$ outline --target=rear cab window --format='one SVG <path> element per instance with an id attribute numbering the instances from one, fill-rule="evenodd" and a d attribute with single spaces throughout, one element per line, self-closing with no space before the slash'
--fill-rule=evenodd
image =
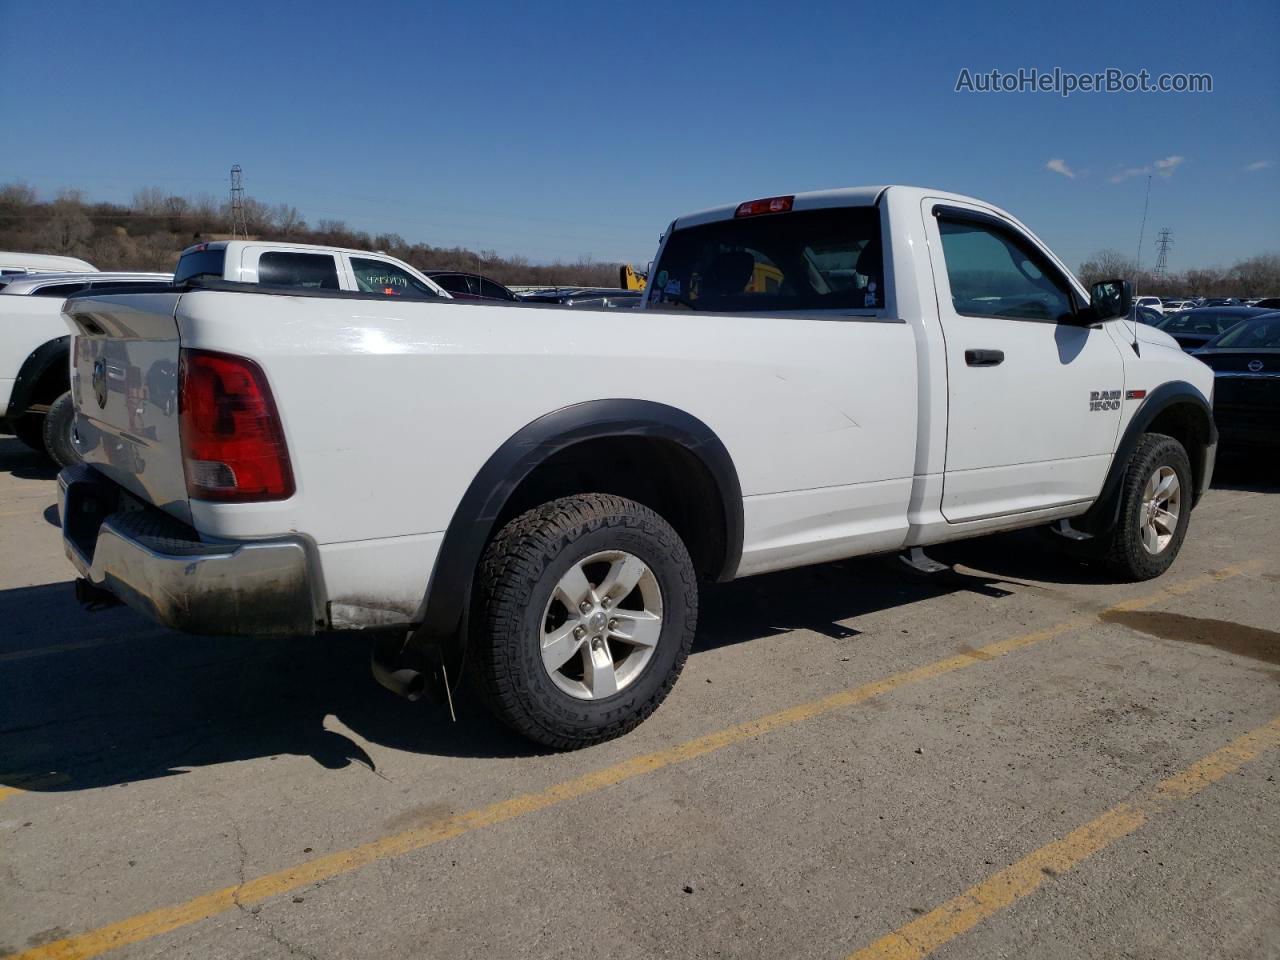
<path id="1" fill-rule="evenodd" d="M 182 284 L 194 277 L 203 276 L 211 276 L 220 279 L 224 277 L 225 249 L 205 249 L 187 252 L 182 255 L 175 269 L 174 284 Z"/>
<path id="2" fill-rule="evenodd" d="M 257 267 L 258 283 L 269 286 L 333 290 L 340 289 L 336 257 L 331 254 L 308 253 L 287 251 L 266 251 L 259 256 Z"/>
<path id="3" fill-rule="evenodd" d="M 880 214 L 876 207 L 842 207 L 738 217 L 673 230 L 653 271 L 648 307 L 721 312 L 782 312 L 815 310 L 874 311 L 885 307 Z"/>

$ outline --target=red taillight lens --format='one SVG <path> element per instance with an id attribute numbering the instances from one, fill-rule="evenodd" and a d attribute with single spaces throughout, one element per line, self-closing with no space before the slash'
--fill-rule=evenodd
<path id="1" fill-rule="evenodd" d="M 746 202 L 738 206 L 735 213 L 735 217 L 743 217 L 772 213 L 791 212 L 794 199 L 794 195 L 755 200 Z"/>
<path id="2" fill-rule="evenodd" d="M 287 499 L 295 489 L 282 428 L 268 383 L 259 365 L 245 358 L 216 352 L 182 349 L 179 373 L 179 401 L 180 429 L 188 496 L 197 499 L 231 502 L 254 502 Z"/>

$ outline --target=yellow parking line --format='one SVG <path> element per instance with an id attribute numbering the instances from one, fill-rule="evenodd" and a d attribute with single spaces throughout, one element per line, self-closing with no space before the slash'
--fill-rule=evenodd
<path id="1" fill-rule="evenodd" d="M 1190 797 L 1268 751 L 1280 747 L 1280 716 L 1207 756 L 1180 773 L 1164 781 L 1139 802 L 1118 804 L 1087 824 L 1050 843 L 870 945 L 850 955 L 849 960 L 919 960 L 973 928 L 987 918 L 1035 892 L 1047 879 L 1072 869 L 1092 855 L 1139 829 L 1153 816 L 1166 810 L 1176 801 Z"/>
<path id="2" fill-rule="evenodd" d="M 1007 639 L 752 720 L 561 782 L 545 789 L 452 816 L 198 896 L 181 904 L 162 908 L 28 950 L 10 960 L 83 960 L 178 929 L 235 909 L 342 875 L 374 862 L 415 851 L 487 827 L 500 824 L 630 780 L 871 699 L 897 689 L 961 670 L 1097 622 L 1096 616 L 1081 616 L 1041 630 Z M 1111 609 L 1135 609 L 1215 583 L 1262 565 L 1262 561 L 1251 561 L 1188 579 Z"/>
<path id="3" fill-rule="evenodd" d="M 21 779 L 10 776 L 0 775 L 0 779 L 7 779 L 13 781 L 12 785 L 0 786 L 0 803 L 13 796 L 28 792 L 40 790 L 69 782 L 70 778 L 67 774 L 53 773 L 44 775 L 26 777 Z"/>

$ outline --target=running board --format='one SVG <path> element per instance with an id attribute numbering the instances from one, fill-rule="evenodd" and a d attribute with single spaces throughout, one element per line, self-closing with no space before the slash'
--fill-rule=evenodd
<path id="1" fill-rule="evenodd" d="M 925 554 L 923 548 L 917 546 L 898 554 L 898 560 L 913 572 L 924 575 L 933 575 L 951 570 L 950 566 L 932 559 Z"/>
<path id="2" fill-rule="evenodd" d="M 1066 519 L 1062 519 L 1052 524 L 1050 528 L 1053 533 L 1066 539 L 1074 541 L 1087 541 L 1093 539 L 1093 535 L 1082 531 L 1077 530 L 1071 526 L 1070 520 Z"/>

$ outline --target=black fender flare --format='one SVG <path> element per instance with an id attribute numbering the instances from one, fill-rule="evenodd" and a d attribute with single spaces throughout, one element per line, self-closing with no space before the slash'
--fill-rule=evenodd
<path id="1" fill-rule="evenodd" d="M 627 436 L 669 439 L 685 448 L 707 469 L 715 483 L 724 506 L 725 552 L 715 579 L 732 580 L 741 558 L 743 538 L 743 502 L 739 479 L 729 452 L 711 428 L 689 413 L 658 402 L 633 399 L 601 399 L 567 406 L 532 421 L 503 443 L 484 464 L 462 498 L 445 533 L 425 599 L 418 637 L 440 638 L 459 635 L 472 589 L 473 574 L 505 504 L 522 481 L 540 464 L 559 451 L 585 440 Z"/>
<path id="2" fill-rule="evenodd" d="M 43 343 L 28 355 L 21 367 L 12 387 L 5 415 L 9 420 L 24 415 L 33 402 L 33 395 L 37 384 L 56 364 L 61 363 L 67 372 L 69 390 L 69 380 L 70 334 Z"/>
<path id="3" fill-rule="evenodd" d="M 1098 499 L 1081 518 L 1072 524 L 1079 529 L 1095 535 L 1106 534 L 1118 521 L 1121 487 L 1130 457 L 1143 436 L 1160 414 L 1177 405 L 1186 405 L 1197 411 L 1197 421 L 1204 435 L 1206 450 L 1200 453 L 1208 456 L 1216 446 L 1218 434 L 1213 418 L 1211 402 L 1197 387 L 1185 381 L 1169 381 L 1150 391 L 1130 420 L 1118 444 Z M 1196 477 L 1192 506 L 1197 503 L 1208 484 L 1212 461 L 1196 464 L 1197 451 L 1188 450 Z"/>

